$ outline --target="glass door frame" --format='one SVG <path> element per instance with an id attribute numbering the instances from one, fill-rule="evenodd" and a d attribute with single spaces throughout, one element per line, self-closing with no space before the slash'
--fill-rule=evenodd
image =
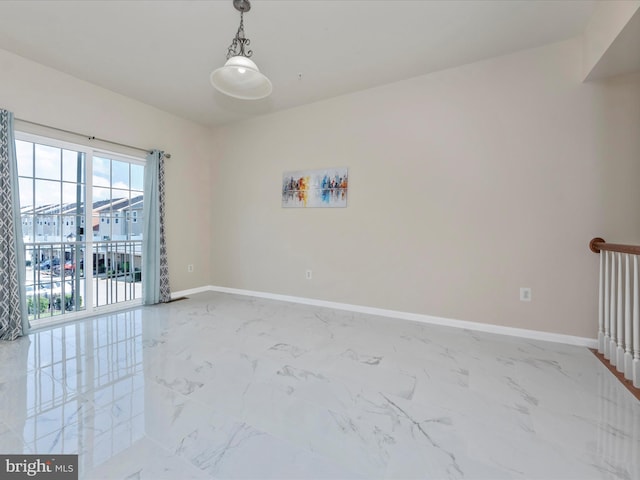
<path id="1" fill-rule="evenodd" d="M 84 262 L 83 267 L 85 287 L 84 309 L 66 312 L 62 315 L 40 318 L 29 321 L 29 327 L 25 329 L 27 333 L 51 326 L 86 318 L 99 314 L 112 312 L 127 309 L 135 306 L 142 305 L 142 297 L 135 299 L 94 307 L 95 284 L 94 265 L 93 260 L 95 249 L 93 234 L 93 157 L 96 156 L 138 165 L 145 166 L 146 161 L 141 158 L 113 152 L 106 150 L 66 141 L 39 134 L 35 134 L 22 131 L 15 131 L 16 140 L 54 147 L 84 154 L 85 190 L 83 219 L 85 228 L 84 241 L 66 242 L 64 238 L 60 237 L 60 242 L 44 242 L 48 243 L 59 243 L 63 248 L 69 246 L 76 251 L 78 243 L 84 250 Z M 142 286 L 145 278 L 144 271 L 141 275 Z M 36 322 L 35 327 L 30 323 Z M 26 306 L 26 297 L 23 300 Z M 20 225 L 22 234 L 22 222 Z M 76 272 L 80 271 L 76 267 Z"/>

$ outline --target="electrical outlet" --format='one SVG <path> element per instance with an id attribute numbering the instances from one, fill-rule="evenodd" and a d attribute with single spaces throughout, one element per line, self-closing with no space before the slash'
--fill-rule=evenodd
<path id="1" fill-rule="evenodd" d="M 187 271 L 190 273 L 192 273 L 194 270 L 194 266 L 193 264 L 189 264 L 187 267 Z"/>
<path id="2" fill-rule="evenodd" d="M 520 290 L 520 300 L 523 301 L 530 302 L 532 299 L 532 292 L 531 288 L 527 287 L 521 287 Z"/>
<path id="3" fill-rule="evenodd" d="M 305 277 L 307 280 L 311 280 L 312 278 L 312 270 L 306 270 L 305 273 Z"/>

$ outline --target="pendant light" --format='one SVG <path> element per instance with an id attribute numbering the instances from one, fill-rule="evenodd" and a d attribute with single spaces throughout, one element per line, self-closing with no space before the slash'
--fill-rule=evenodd
<path id="1" fill-rule="evenodd" d="M 225 65 L 213 71 L 210 76 L 211 83 L 219 92 L 234 98 L 246 100 L 255 100 L 264 98 L 270 95 L 272 91 L 272 85 L 269 79 L 261 73 L 255 63 L 249 58 L 253 54 L 252 50 L 244 49 L 250 45 L 250 40 L 244 36 L 243 14 L 251 9 L 250 0 L 233 0 L 233 5 L 240 13 L 240 24 L 235 37 L 228 49 Z"/>

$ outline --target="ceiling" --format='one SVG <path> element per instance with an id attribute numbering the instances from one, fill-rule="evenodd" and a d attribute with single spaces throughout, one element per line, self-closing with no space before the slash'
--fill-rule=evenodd
<path id="1" fill-rule="evenodd" d="M 254 52 L 252 58 L 273 83 L 273 96 L 259 101 L 234 100 L 216 92 L 208 81 L 210 72 L 224 63 L 227 49 L 239 26 L 239 13 L 233 8 L 231 0 L 197 1 L 0 1 L 0 48 L 201 124 L 212 126 L 292 107 L 488 58 L 567 39 L 578 35 L 584 30 L 597 2 L 589 0 L 430 1 L 378 0 L 252 0 L 252 9 L 244 18 L 245 33 Z"/>

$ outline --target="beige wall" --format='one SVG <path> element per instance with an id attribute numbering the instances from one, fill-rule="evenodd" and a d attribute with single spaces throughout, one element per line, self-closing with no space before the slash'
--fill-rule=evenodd
<path id="1" fill-rule="evenodd" d="M 171 287 L 174 292 L 209 284 L 210 250 L 208 240 L 211 230 L 209 207 L 209 167 L 211 160 L 209 130 L 141 103 L 72 77 L 4 51 L 0 49 L 0 107 L 13 111 L 16 117 L 130 145 L 146 148 L 159 148 L 171 153 L 172 157 L 167 163 L 167 211 L 166 216 Z M 17 122 L 17 129 L 61 138 L 60 133 L 43 131 Z M 64 140 L 87 144 L 83 138 L 67 136 Z M 108 145 L 97 145 L 121 153 L 133 153 Z M 187 263 L 196 265 L 194 273 L 187 273 Z"/>
<path id="2" fill-rule="evenodd" d="M 578 39 L 420 77 L 219 128 L 213 140 L 219 160 L 212 176 L 211 280 L 214 285 L 276 293 L 595 338 L 598 257 L 587 250 L 588 241 L 597 234 L 610 241 L 640 242 L 640 188 L 640 75 L 628 76 L 601 84 L 582 84 L 582 45 Z M 282 171 L 348 165 L 350 176 L 349 206 L 345 209 L 282 209 L 279 202 Z M 519 287 L 532 287 L 533 302 L 519 302 Z M 313 269 L 313 280 L 304 280 L 304 269 Z"/>
<path id="3" fill-rule="evenodd" d="M 630 39 L 619 46 L 615 44 L 625 36 L 624 31 L 640 9 L 640 0 L 608 0 L 596 4 L 594 11 L 582 36 L 583 42 L 583 78 L 588 79 L 604 78 L 611 75 L 611 70 L 620 70 L 620 66 L 623 66 L 622 70 L 627 72 L 633 70 L 624 70 L 625 65 L 637 65 L 638 50 L 637 33 L 633 33 Z"/>
<path id="4" fill-rule="evenodd" d="M 610 241 L 640 243 L 640 219 L 635 212 L 640 200 L 640 74 L 620 77 L 605 83 L 581 84 L 581 47 L 579 39 L 433 74 L 230 125 L 215 132 L 101 88 L 0 50 L 0 106 L 13 111 L 18 117 L 133 145 L 163 148 L 174 156 L 167 164 L 168 241 L 172 291 L 177 291 L 211 284 L 590 337 L 595 337 L 597 258 L 586 249 L 588 241 L 598 234 Z M 347 209 L 282 209 L 279 204 L 282 171 L 347 165 L 350 170 L 350 197 Z M 533 288 L 533 301 L 525 304 L 517 299 L 520 286 Z M 304 270 L 313 269 L 313 280 L 304 280 Z M 187 274 L 186 265 L 195 264 L 195 273 Z"/>

